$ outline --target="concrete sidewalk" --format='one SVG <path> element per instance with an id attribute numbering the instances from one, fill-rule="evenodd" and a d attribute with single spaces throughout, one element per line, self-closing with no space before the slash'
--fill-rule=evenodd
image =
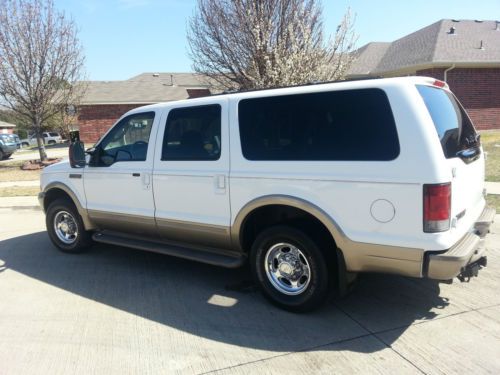
<path id="1" fill-rule="evenodd" d="M 40 181 L 38 180 L 29 180 L 25 181 L 0 181 L 0 188 L 17 187 L 35 187 L 40 185 Z"/>
<path id="2" fill-rule="evenodd" d="M 485 182 L 485 188 L 487 189 L 487 193 L 489 194 L 496 195 L 500 195 L 500 182 Z"/>
<path id="3" fill-rule="evenodd" d="M 38 200 L 37 196 L 21 196 L 19 197 L 0 197 L 0 210 L 23 210 L 21 209 L 30 210 L 41 210 Z"/>

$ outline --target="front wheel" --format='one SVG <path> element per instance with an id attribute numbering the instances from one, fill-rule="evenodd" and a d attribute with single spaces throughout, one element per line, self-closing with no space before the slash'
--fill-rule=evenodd
<path id="1" fill-rule="evenodd" d="M 48 206 L 46 217 L 46 225 L 49 236 L 54 245 L 63 252 L 74 253 L 79 253 L 87 249 L 91 244 L 91 238 L 90 233 L 86 231 L 81 218 L 76 208 L 72 202 L 67 199 L 57 199 Z"/>
<path id="2" fill-rule="evenodd" d="M 253 244 L 250 257 L 252 270 L 255 279 L 261 288 L 265 296 L 275 304 L 287 310 L 298 312 L 310 311 L 320 306 L 327 298 L 329 292 L 330 280 L 326 258 L 318 246 L 308 235 L 297 229 L 285 226 L 275 226 L 263 231 L 256 239 Z"/>

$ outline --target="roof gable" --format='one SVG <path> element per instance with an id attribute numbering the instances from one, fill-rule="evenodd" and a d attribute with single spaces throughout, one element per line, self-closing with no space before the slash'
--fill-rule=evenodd
<path id="1" fill-rule="evenodd" d="M 370 43 L 357 50 L 358 56 L 349 71 L 348 76 L 365 75 L 376 75 L 425 65 L 430 66 L 440 66 L 452 64 L 477 65 L 500 65 L 500 24 L 496 21 L 452 20 L 444 19 L 390 43 Z M 377 52 L 373 52 L 373 45 L 378 45 L 384 45 L 385 51 L 379 46 Z"/>

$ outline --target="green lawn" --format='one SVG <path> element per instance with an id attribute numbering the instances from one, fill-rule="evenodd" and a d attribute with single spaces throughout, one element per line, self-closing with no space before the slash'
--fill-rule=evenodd
<path id="1" fill-rule="evenodd" d="M 9 181 L 15 181 L 38 180 L 40 177 L 40 170 L 22 170 L 21 167 L 25 161 L 2 161 L 0 164 L 0 182 Z"/>
<path id="2" fill-rule="evenodd" d="M 500 182 L 500 131 L 490 131 L 486 132 L 481 132 L 481 140 L 484 150 L 487 155 L 486 166 L 486 181 Z"/>

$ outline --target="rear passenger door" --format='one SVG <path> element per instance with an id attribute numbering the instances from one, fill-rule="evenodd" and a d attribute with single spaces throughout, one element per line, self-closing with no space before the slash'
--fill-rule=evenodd
<path id="1" fill-rule="evenodd" d="M 221 99 L 205 104 L 192 104 L 170 109 L 162 123 L 158 134 L 153 175 L 153 191 L 155 203 L 155 217 L 160 234 L 165 240 L 186 242 L 217 247 L 228 247 L 230 243 L 229 227 L 230 223 L 229 188 L 228 184 L 229 158 L 228 104 L 226 99 Z"/>

